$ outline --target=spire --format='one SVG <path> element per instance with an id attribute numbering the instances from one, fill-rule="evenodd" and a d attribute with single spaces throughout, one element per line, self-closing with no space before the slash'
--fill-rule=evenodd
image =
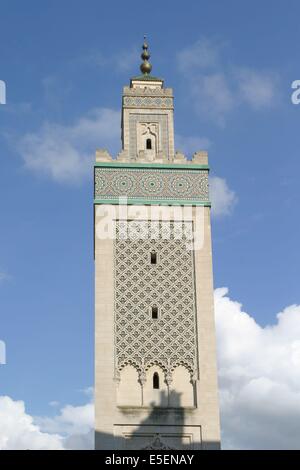
<path id="1" fill-rule="evenodd" d="M 143 51 L 141 55 L 142 60 L 143 58 L 143 63 L 141 64 L 140 69 L 144 76 L 145 75 L 149 75 L 152 69 L 152 66 L 148 60 L 149 60 L 150 56 L 150 54 L 148 50 L 148 45 L 146 41 L 146 36 L 144 36 L 144 42 L 142 47 Z"/>

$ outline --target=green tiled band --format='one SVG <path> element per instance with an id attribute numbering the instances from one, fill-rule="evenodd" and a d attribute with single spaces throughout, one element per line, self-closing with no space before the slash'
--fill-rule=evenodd
<path id="1" fill-rule="evenodd" d="M 132 163 L 110 162 L 98 162 L 93 166 L 98 167 L 123 168 L 149 168 L 166 169 L 170 169 L 203 170 L 209 170 L 209 165 L 189 164 L 175 164 L 143 163 Z"/>
<path id="2" fill-rule="evenodd" d="M 157 205 L 170 206 L 174 205 L 179 206 L 198 206 L 211 207 L 211 201 L 202 201 L 180 200 L 174 200 L 176 199 L 168 200 L 161 200 L 137 199 L 127 198 L 127 205 Z M 120 199 L 122 202 L 122 197 L 115 199 L 94 199 L 94 204 L 105 204 L 116 205 L 120 204 Z M 123 200 L 126 197 L 124 196 Z"/>

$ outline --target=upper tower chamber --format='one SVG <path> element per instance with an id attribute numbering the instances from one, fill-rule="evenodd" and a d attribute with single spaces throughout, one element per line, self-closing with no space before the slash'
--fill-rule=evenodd
<path id="1" fill-rule="evenodd" d="M 172 88 L 165 88 L 163 79 L 151 75 L 152 66 L 149 61 L 150 55 L 147 43 L 145 39 L 142 49 L 141 57 L 143 61 L 140 67 L 142 74 L 131 78 L 130 85 L 123 87 L 121 133 L 122 149 L 117 157 L 117 161 L 121 162 L 162 163 L 183 163 L 187 162 L 186 157 L 179 151 L 175 152 L 174 141 L 174 100 Z M 193 159 L 194 163 L 207 164 L 207 153 L 202 151 L 194 154 Z M 111 157 L 106 150 L 98 150 L 96 156 L 96 161 L 111 161 Z"/>

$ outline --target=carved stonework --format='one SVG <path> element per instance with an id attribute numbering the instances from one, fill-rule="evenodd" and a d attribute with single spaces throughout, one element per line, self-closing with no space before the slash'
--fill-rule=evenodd
<path id="1" fill-rule="evenodd" d="M 158 112 L 152 114 L 148 113 L 142 114 L 138 112 L 132 112 L 129 116 L 129 154 L 132 159 L 137 157 L 138 150 L 140 150 L 137 139 L 138 138 L 137 131 L 138 125 L 150 123 L 160 129 L 159 134 L 159 138 L 158 149 L 163 151 L 169 158 L 170 149 L 169 146 L 168 123 L 168 118 L 167 114 L 162 114 Z"/>
<path id="2" fill-rule="evenodd" d="M 197 361 L 196 314 L 194 284 L 194 252 L 186 249 L 187 238 L 191 238 L 192 222 L 183 222 L 184 232 L 181 239 L 176 239 L 176 233 L 179 227 L 178 222 L 154 222 L 140 221 L 132 222 L 128 233 L 128 221 L 117 221 L 117 236 L 115 242 L 115 325 L 115 349 L 117 368 L 120 370 L 129 363 L 140 372 L 140 383 L 145 379 L 144 372 L 154 364 L 159 365 L 165 372 L 168 383 L 172 380 L 171 373 L 174 368 L 179 365 L 186 367 L 192 376 L 197 373 Z M 149 309 L 154 303 L 159 306 L 160 315 L 158 319 L 154 320 L 149 316 Z M 159 254 L 159 261 L 158 265 L 150 266 L 149 255 L 153 249 Z M 147 239 L 146 234 L 150 232 L 158 239 Z M 129 239 L 124 239 L 126 233 L 130 235 Z"/>
<path id="3" fill-rule="evenodd" d="M 96 152 L 96 161 L 99 162 L 112 162 L 112 158 L 108 151 L 105 149 L 97 149 Z"/>
<path id="4" fill-rule="evenodd" d="M 169 109 L 173 109 L 173 98 L 169 97 L 165 97 L 137 96 L 125 96 L 123 99 L 123 105 L 127 107 L 136 108 L 156 108 Z"/>
<path id="5" fill-rule="evenodd" d="M 157 433 L 152 443 L 149 445 L 143 448 L 142 450 L 175 450 L 175 449 L 168 446 L 161 440 L 161 436 L 158 434 Z"/>
<path id="6" fill-rule="evenodd" d="M 154 87 L 156 88 L 151 88 L 145 85 L 145 86 L 137 88 L 133 88 L 126 86 L 123 88 L 124 96 L 135 96 L 133 97 L 140 96 L 166 96 L 174 98 L 173 97 L 173 92 L 171 88 L 161 88 L 160 86 Z"/>

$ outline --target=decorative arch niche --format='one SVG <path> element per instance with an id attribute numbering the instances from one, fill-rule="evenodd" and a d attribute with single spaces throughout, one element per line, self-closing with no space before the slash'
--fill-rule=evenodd
<path id="1" fill-rule="evenodd" d="M 119 382 L 118 387 L 117 394 L 117 398 L 118 406 L 141 406 L 142 404 L 141 386 L 139 382 L 138 371 L 131 365 L 126 365 L 120 372 Z"/>
<path id="2" fill-rule="evenodd" d="M 195 405 L 194 400 L 194 386 L 191 381 L 191 377 L 190 373 L 187 368 L 182 365 L 178 365 L 174 370 L 172 374 L 172 381 L 170 389 L 170 406 L 175 407 L 191 407 Z"/>
<path id="3" fill-rule="evenodd" d="M 144 406 L 151 406 L 168 407 L 168 389 L 167 385 L 165 381 L 165 374 L 162 368 L 158 365 L 152 365 L 146 372 L 146 381 L 143 388 Z"/>
<path id="4" fill-rule="evenodd" d="M 156 123 L 142 123 L 140 128 L 141 130 L 141 142 L 140 149 L 145 151 L 148 152 L 156 154 L 158 150 L 158 127 Z"/>

